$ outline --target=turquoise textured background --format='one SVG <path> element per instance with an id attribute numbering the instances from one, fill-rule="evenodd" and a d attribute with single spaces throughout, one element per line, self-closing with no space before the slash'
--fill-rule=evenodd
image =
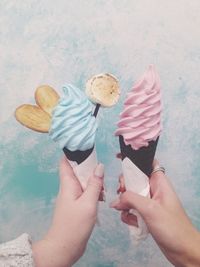
<path id="1" fill-rule="evenodd" d="M 102 109 L 99 115 L 99 130 L 97 136 L 98 157 L 106 166 L 107 202 L 101 206 L 100 213 L 101 227 L 96 227 L 89 244 L 86 254 L 76 266 L 87 267 L 155 267 L 171 266 L 164 258 L 151 237 L 136 248 L 130 240 L 127 227 L 120 222 L 118 213 L 109 209 L 108 204 L 115 196 L 117 177 L 120 172 L 120 162 L 114 157 L 118 150 L 118 141 L 113 135 L 117 119 L 126 93 L 151 62 L 155 64 L 161 78 L 163 99 L 163 132 L 156 155 L 164 165 L 191 219 L 196 226 L 200 228 L 200 172 L 199 168 L 200 156 L 200 118 L 200 32 L 200 0 L 168 0 L 140 0 L 89 0 L 85 1 L 77 0 L 70 1 L 60 0 L 23 1 L 19 0 L 0 0 L 0 7 L 0 131 L 0 242 L 6 241 L 24 232 L 30 233 L 34 239 L 40 238 L 45 232 L 49 225 L 58 188 L 57 167 L 61 151 L 46 135 L 33 132 L 23 127 L 16 122 L 13 116 L 15 108 L 22 103 L 34 103 L 33 93 L 36 87 L 42 84 L 50 84 L 60 92 L 63 84 L 70 82 L 83 89 L 86 81 L 91 75 L 103 72 L 110 72 L 119 78 L 122 90 L 120 103 L 112 109 Z"/>

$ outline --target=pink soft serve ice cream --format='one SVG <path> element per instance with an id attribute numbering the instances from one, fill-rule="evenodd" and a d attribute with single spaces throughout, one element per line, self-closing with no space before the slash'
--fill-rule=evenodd
<path id="1" fill-rule="evenodd" d="M 118 128 L 114 135 L 119 136 L 123 136 L 125 145 L 131 145 L 132 149 L 137 150 L 143 147 L 147 147 L 150 141 L 155 141 L 159 136 L 161 132 L 161 105 L 160 78 L 153 65 L 150 65 L 146 72 L 144 74 L 139 80 L 128 94 L 126 100 L 124 104 L 124 110 L 120 115 L 120 119 L 118 123 Z"/>

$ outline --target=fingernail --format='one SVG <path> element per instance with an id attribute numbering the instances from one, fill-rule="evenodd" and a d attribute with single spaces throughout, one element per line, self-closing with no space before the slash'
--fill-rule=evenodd
<path id="1" fill-rule="evenodd" d="M 99 197 L 99 201 L 107 202 L 106 201 L 106 199 L 104 190 L 102 190 Z"/>
<path id="2" fill-rule="evenodd" d="M 103 178 L 104 174 L 104 165 L 101 163 L 99 163 L 95 169 L 94 175 L 100 178 Z"/>

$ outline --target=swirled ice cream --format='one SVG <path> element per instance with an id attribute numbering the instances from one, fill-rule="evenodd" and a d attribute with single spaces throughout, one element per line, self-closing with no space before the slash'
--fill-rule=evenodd
<path id="1" fill-rule="evenodd" d="M 95 118 L 92 114 L 93 108 L 91 103 L 82 91 L 70 84 L 63 87 L 64 96 L 60 98 L 59 102 L 52 112 L 52 120 L 50 129 L 49 134 L 52 139 L 59 144 L 62 149 L 65 147 L 71 151 L 75 151 L 77 150 L 84 151 L 90 149 L 94 146 L 97 127 L 97 124 Z"/>
<path id="2" fill-rule="evenodd" d="M 160 81 L 159 76 L 155 69 L 154 65 L 150 65 L 149 67 L 142 77 L 135 85 L 132 90 L 128 94 L 126 100 L 124 104 L 124 110 L 120 115 L 120 119 L 118 123 L 118 128 L 114 135 L 123 136 L 125 145 L 130 145 L 133 149 L 137 150 L 143 147 L 147 147 L 150 141 L 155 141 L 161 133 L 161 104 Z"/>

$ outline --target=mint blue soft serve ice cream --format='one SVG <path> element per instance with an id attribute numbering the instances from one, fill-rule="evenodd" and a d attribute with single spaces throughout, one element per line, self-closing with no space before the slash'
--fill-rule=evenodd
<path id="1" fill-rule="evenodd" d="M 56 142 L 58 143 L 61 149 L 66 148 L 71 151 L 77 151 L 75 150 L 85 151 L 92 148 L 95 143 L 95 138 L 97 127 L 97 123 L 95 118 L 93 115 L 93 106 L 84 93 L 73 85 L 69 84 L 63 87 L 64 96 L 60 98 L 58 105 L 54 109 L 52 114 L 52 118 L 51 127 L 49 133 L 50 137 Z"/>

